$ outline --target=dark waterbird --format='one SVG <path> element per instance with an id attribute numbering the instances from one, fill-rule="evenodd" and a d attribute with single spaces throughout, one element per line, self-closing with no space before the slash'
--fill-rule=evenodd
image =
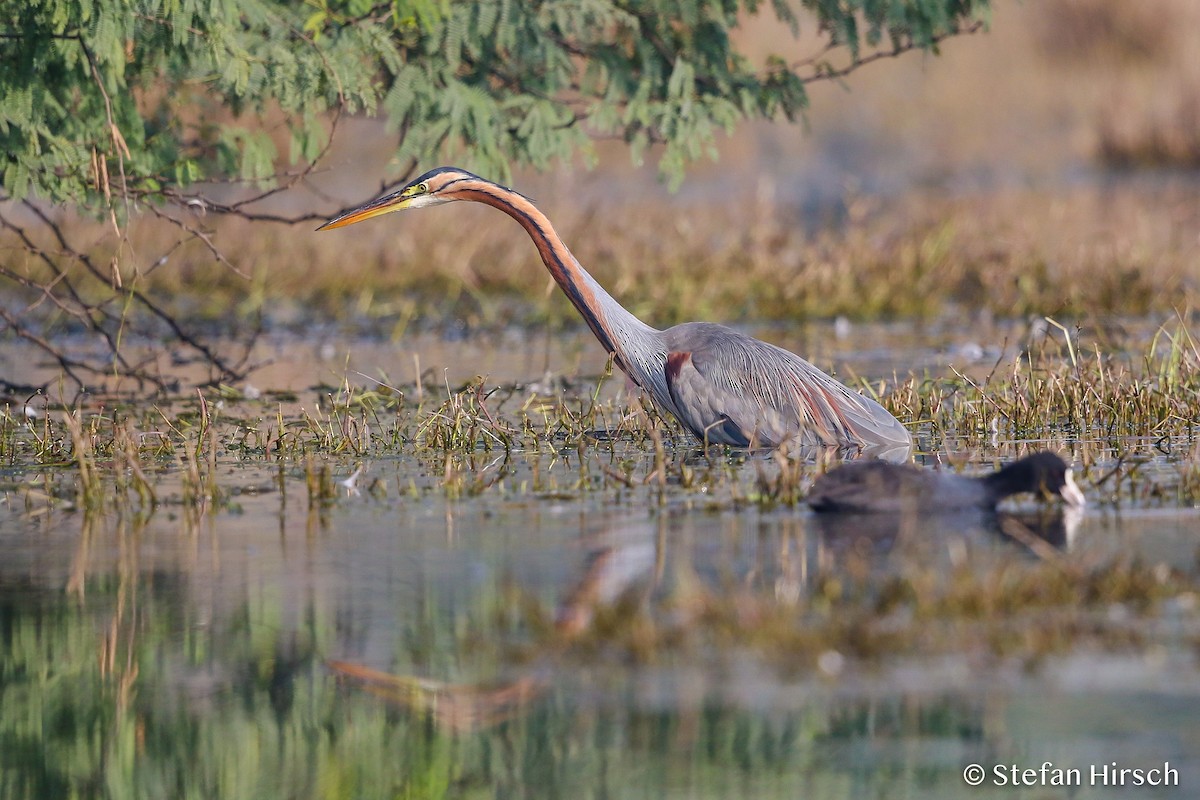
<path id="1" fill-rule="evenodd" d="M 1018 460 L 991 474 L 978 478 L 927 470 L 911 465 L 892 464 L 876 461 L 847 463 L 819 478 L 809 491 L 807 502 L 813 510 L 820 512 L 895 512 L 912 511 L 922 513 L 959 511 L 971 509 L 992 510 L 1001 499 L 1020 493 L 1031 492 L 1046 496 L 1059 495 L 1069 506 L 1084 506 L 1084 496 L 1073 480 L 1070 468 L 1057 454 L 1040 452 Z"/>
<path id="2" fill-rule="evenodd" d="M 391 212 L 460 200 L 483 203 L 503 211 L 519 223 L 533 240 L 547 269 L 617 365 L 662 408 L 707 443 L 743 447 L 771 447 L 789 445 L 859 450 L 898 460 L 907 459 L 912 439 L 903 425 L 874 400 L 854 392 L 793 353 L 715 323 L 686 323 L 660 331 L 642 322 L 607 293 L 578 262 L 554 230 L 549 220 L 526 196 L 460 169 L 444 166 L 424 174 L 401 189 L 345 213 L 321 226 L 319 230 L 337 228 Z"/>

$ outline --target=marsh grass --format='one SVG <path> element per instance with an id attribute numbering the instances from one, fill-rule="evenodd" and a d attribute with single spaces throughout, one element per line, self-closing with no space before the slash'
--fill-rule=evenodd
<path id="1" fill-rule="evenodd" d="M 1096 344 L 1080 350 L 1071 330 L 1049 319 L 1047 337 L 1020 353 L 1008 366 L 998 366 L 979 381 L 954 370 L 952 378 L 911 378 L 896 388 L 886 399 L 901 417 L 928 421 L 931 435 L 940 440 L 971 437 L 996 440 L 1033 440 L 1067 437 L 1082 442 L 1106 441 L 1116 448 L 1122 440 L 1144 437 L 1193 441 L 1197 432 L 1197 377 L 1200 372 L 1200 353 L 1182 318 L 1172 326 L 1161 328 L 1142 355 L 1104 353 Z"/>
<path id="2" fill-rule="evenodd" d="M 700 446 L 675 424 L 638 404 L 602 392 L 608 374 L 582 381 L 554 396 L 521 387 L 490 385 L 479 378 L 459 387 L 427 385 L 361 389 L 349 383 L 320 389 L 314 405 L 252 400 L 222 390 L 150 409 L 116 403 L 100 409 L 63 408 L 24 418 L 10 407 L 0 420 L 0 450 L 10 468 L 64 486 L 51 494 L 87 509 L 179 505 L 212 513 L 225 507 L 237 487 L 222 485 L 220 465 L 275 465 L 303 478 L 313 507 L 337 502 L 340 481 L 350 493 L 365 487 L 376 497 L 443 493 L 452 500 L 489 495 L 644 498 L 657 505 L 686 504 L 714 508 L 797 506 L 822 465 L 783 454 L 748 454 Z M 1189 330 L 1190 313 L 1182 312 L 1139 347 L 1103 345 L 1094 337 L 1048 317 L 1015 357 L 988 368 L 909 377 L 870 386 L 887 408 L 911 426 L 924 460 L 941 462 L 949 469 L 982 469 L 1036 448 L 1065 450 L 1098 503 L 1120 505 L 1189 505 L 1200 500 L 1200 349 Z M 179 476 L 179 495 L 163 495 L 156 484 L 172 473 Z M 399 475 L 383 477 L 377 464 L 392 464 Z"/>
<path id="3" fill-rule="evenodd" d="M 905 203 L 887 206 L 875 199 L 847 194 L 845 223 L 809 230 L 795 209 L 769 193 L 763 199 L 748 190 L 722 204 L 689 208 L 649 201 L 618 205 L 604 212 L 601 236 L 595 212 L 572 207 L 567 196 L 553 194 L 541 203 L 583 264 L 636 314 L 662 327 L 691 319 L 776 321 L 843 316 L 853 319 L 926 318 L 982 311 L 1000 316 L 1030 314 L 1062 317 L 1103 314 L 1138 315 L 1200 304 L 1195 266 L 1200 257 L 1200 244 L 1182 233 L 1195 227 L 1198 190 L 1184 182 L 1178 185 L 1080 187 L 1052 193 L 1026 190 L 951 197 L 913 192 Z M 130 279 L 184 318 L 207 318 L 227 329 L 252 328 L 261 313 L 275 326 L 308 325 L 314 315 L 397 340 L 415 326 L 457 325 L 472 329 L 519 325 L 579 326 L 575 312 L 554 290 L 527 239 L 511 221 L 489 209 L 458 208 L 424 213 L 420 220 L 398 217 L 347 237 L 221 219 L 213 222 L 213 236 L 240 244 L 231 258 L 252 282 L 216 263 L 200 245 L 185 246 L 173 255 L 172 269 L 149 270 Z M 168 248 L 167 232 L 149 225 L 135 228 L 130 237 L 139 253 Z M 71 323 L 48 314 L 50 329 Z"/>

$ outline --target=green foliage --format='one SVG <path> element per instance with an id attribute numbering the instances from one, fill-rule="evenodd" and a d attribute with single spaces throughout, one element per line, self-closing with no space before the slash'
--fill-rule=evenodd
<path id="1" fill-rule="evenodd" d="M 0 0 L 0 136 L 4 192 L 14 200 L 34 194 L 56 201 L 111 207 L 114 197 L 151 197 L 205 178 L 234 176 L 264 184 L 276 171 L 282 144 L 293 163 L 310 163 L 322 152 L 331 111 L 384 113 L 400 136 L 397 157 L 430 164 L 448 157 L 502 177 L 512 163 L 541 165 L 587 151 L 591 137 L 617 137 L 629 144 L 637 159 L 650 143 L 662 143 L 660 168 L 675 180 L 689 161 L 712 151 L 716 133 L 751 118 L 795 118 L 807 105 L 804 82 L 845 73 L 818 60 L 777 53 L 757 65 L 740 49 L 733 32 L 749 15 L 763 13 L 761 0 L 561 0 L 557 2 L 393 0 Z M 987 0 L 803 0 L 797 5 L 773 0 L 770 11 L 795 32 L 814 23 L 830 49 L 846 48 L 852 69 L 865 47 L 886 51 L 935 47 L 939 39 L 975 22 L 986 10 Z"/>

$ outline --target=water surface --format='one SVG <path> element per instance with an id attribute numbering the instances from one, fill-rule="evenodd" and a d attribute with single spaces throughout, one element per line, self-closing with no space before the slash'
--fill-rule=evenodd
<path id="1" fill-rule="evenodd" d="M 853 613 L 854 605 L 829 594 L 832 582 L 883 584 L 904 574 L 1045 570 L 1039 558 L 985 521 L 919 522 L 905 530 L 858 536 L 797 509 L 714 511 L 680 506 L 647 508 L 642 498 L 605 502 L 541 499 L 406 500 L 358 495 L 311 510 L 299 479 L 287 478 L 280 493 L 267 470 L 229 466 L 229 474 L 261 491 L 240 496 L 236 509 L 196 518 L 164 509 L 140 518 L 50 511 L 32 515 L 8 502 L 0 513 L 0 681 L 4 797 L 94 796 L 319 797 L 500 795 L 564 796 L 962 797 L 967 763 L 1079 766 L 1116 761 L 1144 768 L 1165 760 L 1181 772 L 1180 787 L 1142 795 L 1125 787 L 1118 796 L 1189 797 L 1200 773 L 1196 594 L 1181 594 L 1149 613 L 1128 604 L 1103 605 L 1071 620 L 1093 628 L 1033 659 L 1020 640 L 1046 610 L 1015 609 L 1016 630 L 986 618 L 1014 647 L 982 648 L 979 633 L 965 630 L 961 650 L 941 636 L 930 652 L 903 642 L 895 655 L 845 652 L 845 639 L 787 649 L 755 615 Z M 1067 536 L 1056 512 L 1043 512 L 1053 550 L 1074 564 L 1102 564 L 1130 554 L 1161 569 L 1196 570 L 1197 512 L 1088 513 Z M 1111 797 L 1112 789 L 1085 789 L 1037 796 Z M 727 626 L 744 613 L 744 639 Z"/>
<path id="2" fill-rule="evenodd" d="M 652 481 L 653 451 L 619 439 L 511 453 L 477 451 L 462 468 L 494 481 L 452 492 L 437 454 L 266 458 L 233 447 L 229 436 L 213 465 L 218 500 L 194 502 L 180 455 L 156 463 L 157 507 L 129 500 L 84 512 L 72 500 L 72 467 L 8 467 L 0 476 L 0 797 L 763 797 L 832 799 L 874 797 L 1193 797 L 1200 782 L 1200 511 L 1086 482 L 1094 503 L 1079 520 L 1028 500 L 1009 505 L 1001 516 L 822 520 L 799 505 L 754 496 L 761 476 L 778 467 L 768 456 L 703 458 L 684 440 L 666 442 L 670 481 Z M 522 393 L 592 393 L 604 365 L 593 342 L 583 337 L 483 344 L 416 337 L 403 343 L 274 344 L 274 366 L 256 381 L 292 394 L 216 410 L 247 428 L 285 408 L 315 410 L 341 382 L 371 387 L 370 374 L 415 393 L 417 377 L 450 387 L 484 373 L 520 384 Z M 851 374 L 888 379 L 890 362 L 945 375 L 949 364 L 987 372 L 1005 350 L 934 326 L 830 326 L 773 338 Z M 1094 766 L 1177 770 L 1178 786 L 998 786 L 996 769 L 1037 769 L 1045 762 L 1090 779 Z M 1142 471 L 1184 472 L 1187 443 L 1165 455 L 1150 438 L 1125 445 L 1146 458 Z M 1014 349 L 1036 330 L 1025 324 L 978 337 Z M 962 775 L 973 763 L 986 769 L 985 787 L 971 790 Z M 323 467 L 333 491 L 313 494 L 312 475 Z M 998 442 L 992 448 L 1035 447 L 1040 443 Z"/>

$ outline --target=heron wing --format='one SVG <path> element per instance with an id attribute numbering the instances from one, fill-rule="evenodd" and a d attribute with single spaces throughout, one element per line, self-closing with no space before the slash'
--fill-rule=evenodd
<path id="1" fill-rule="evenodd" d="M 682 422 L 706 442 L 741 447 L 751 446 L 756 426 L 746 427 L 734 420 L 730 413 L 743 417 L 737 410 L 746 401 L 722 389 L 720 383 L 701 373 L 696 367 L 691 352 L 674 351 L 668 354 L 665 368 L 666 382 L 678 415 Z"/>
<path id="2" fill-rule="evenodd" d="M 666 362 L 666 382 L 683 421 L 698 434 L 712 442 L 742 446 L 752 443 L 764 446 L 776 446 L 796 440 L 802 444 L 844 447 L 859 444 L 909 447 L 912 441 L 906 429 L 875 401 L 852 391 L 795 354 L 720 326 L 697 325 L 674 328 L 676 345 L 692 345 L 673 349 Z"/>

